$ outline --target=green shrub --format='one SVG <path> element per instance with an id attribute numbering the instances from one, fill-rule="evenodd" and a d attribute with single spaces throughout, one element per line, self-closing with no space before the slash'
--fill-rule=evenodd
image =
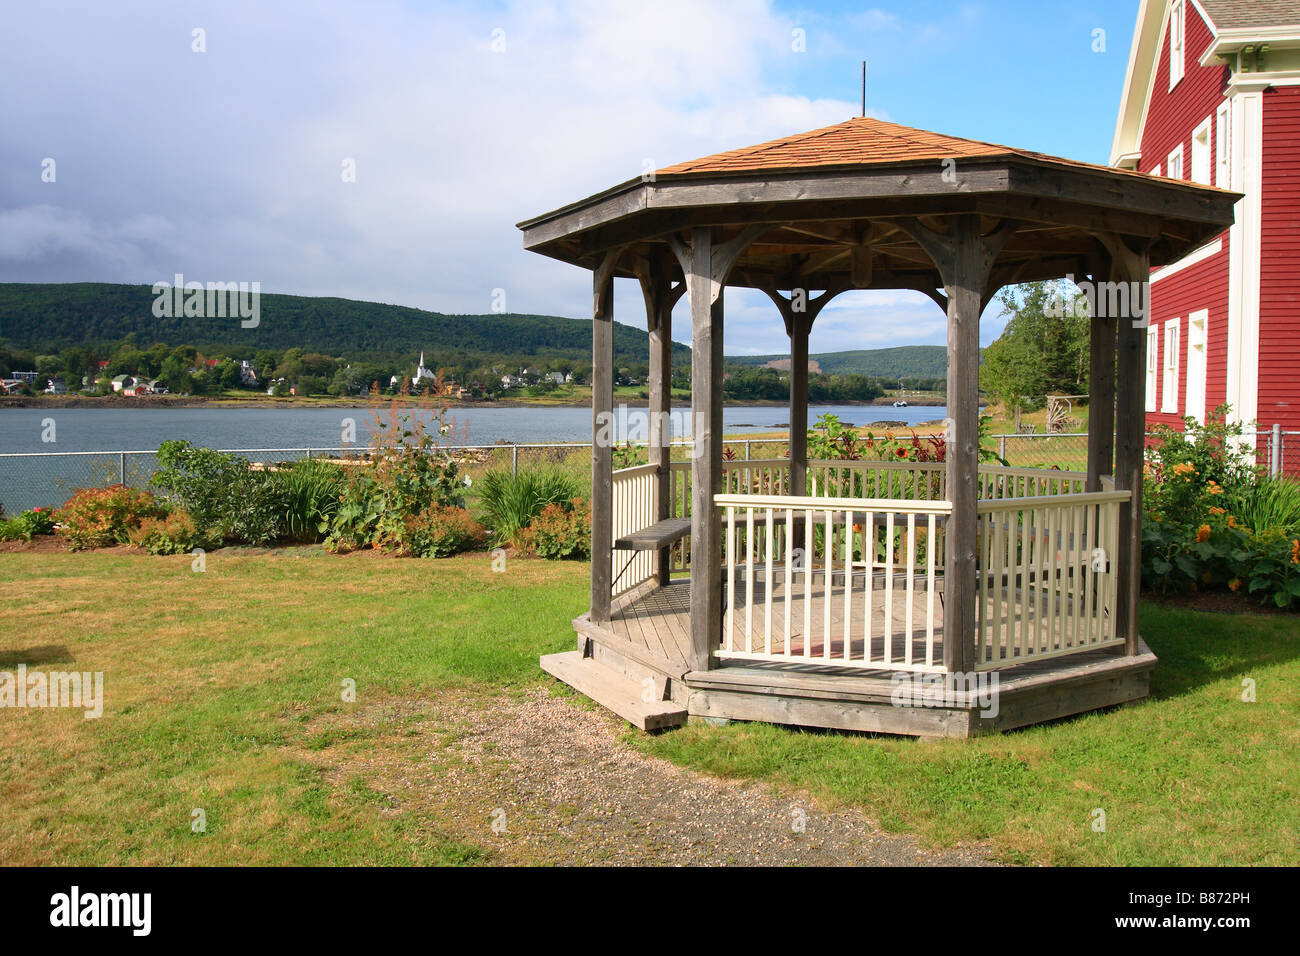
<path id="1" fill-rule="evenodd" d="M 115 485 L 105 488 L 81 489 L 54 515 L 59 525 L 58 533 L 65 537 L 71 550 L 104 547 L 127 542 L 131 531 L 138 527 L 145 519 L 163 517 L 166 509 L 148 492 L 121 485 Z"/>
<path id="2" fill-rule="evenodd" d="M 195 446 L 186 441 L 168 441 L 161 444 L 157 456 L 158 468 L 150 483 L 163 491 L 168 500 L 185 510 L 204 533 L 219 539 L 258 545 L 273 542 L 284 537 L 288 511 L 283 487 L 272 472 L 254 469 L 249 461 L 240 456 Z"/>
<path id="3" fill-rule="evenodd" d="M 128 539 L 133 546 L 155 555 L 168 555 L 188 553 L 197 548 L 210 548 L 214 542 L 203 533 L 189 515 L 182 511 L 174 511 L 163 518 L 147 518 L 128 533 Z"/>
<path id="4" fill-rule="evenodd" d="M 1243 485 L 1227 496 L 1225 506 L 1241 525 L 1258 534 L 1271 530 L 1278 530 L 1293 537 L 1300 536 L 1300 482 L 1285 477 L 1262 477 L 1254 485 Z"/>
<path id="5" fill-rule="evenodd" d="M 554 559 L 582 559 L 590 556 L 591 507 L 582 499 L 576 497 L 567 502 L 547 504 L 520 534 L 520 543 L 524 550 L 543 558 Z"/>
<path id="6" fill-rule="evenodd" d="M 404 519 L 400 534 L 400 549 L 403 554 L 416 557 L 444 557 L 474 548 L 482 544 L 486 537 L 486 529 L 470 515 L 466 508 L 455 506 L 434 505 L 417 514 L 408 516 Z"/>
<path id="7" fill-rule="evenodd" d="M 345 485 L 343 470 L 337 465 L 314 459 L 304 459 L 275 474 L 286 509 L 286 529 L 289 537 L 296 541 L 313 542 L 321 540 L 328 531 L 331 523 L 338 510 Z"/>
<path id="8" fill-rule="evenodd" d="M 522 470 L 516 474 L 505 470 L 489 471 L 479 481 L 479 502 L 489 527 L 500 541 L 517 542 L 523 529 L 549 505 L 565 504 L 582 497 L 585 490 L 583 483 L 574 475 L 552 468 Z"/>
<path id="9" fill-rule="evenodd" d="M 15 540 L 31 541 L 35 536 L 55 534 L 55 521 L 53 509 L 38 507 L 20 513 L 11 519 L 3 520 L 3 512 L 0 510 L 0 541 Z"/>

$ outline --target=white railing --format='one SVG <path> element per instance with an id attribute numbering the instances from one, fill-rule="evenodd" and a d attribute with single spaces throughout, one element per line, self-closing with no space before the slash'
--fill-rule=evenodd
<path id="1" fill-rule="evenodd" d="M 983 501 L 979 503 L 976 651 L 976 669 L 990 669 L 1123 643 L 1115 628 L 1117 588 L 1114 559 L 1117 550 L 1120 507 L 1129 500 L 1129 492 L 1105 491 Z"/>
<path id="2" fill-rule="evenodd" d="M 952 508 L 947 501 L 907 502 L 884 499 L 774 496 L 725 493 L 714 497 L 723 519 L 723 583 L 725 606 L 720 657 L 886 670 L 942 671 L 942 652 L 939 644 L 941 527 Z"/>
<path id="3" fill-rule="evenodd" d="M 653 523 L 657 476 L 655 465 L 643 465 L 614 472 L 612 483 L 613 511 L 613 540 L 635 532 Z M 612 597 L 620 595 L 652 578 L 656 569 L 656 556 L 654 552 L 645 551 L 639 552 L 613 551 L 613 563 Z"/>

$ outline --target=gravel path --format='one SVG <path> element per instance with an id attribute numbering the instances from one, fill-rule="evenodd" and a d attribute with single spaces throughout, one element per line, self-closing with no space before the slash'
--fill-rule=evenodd
<path id="1" fill-rule="evenodd" d="M 882 834 L 860 810 L 827 808 L 804 793 L 782 793 L 767 783 L 730 781 L 687 770 L 629 748 L 618 739 L 626 725 L 602 710 L 535 688 L 519 694 L 488 698 L 455 695 L 432 701 L 387 701 L 314 723 L 313 730 L 366 739 L 365 746 L 304 753 L 334 785 L 362 785 L 381 796 L 384 814 L 414 814 L 433 831 L 490 849 L 493 862 L 504 864 L 729 865 L 969 865 L 989 862 L 980 846 L 924 851 L 911 836 Z"/>

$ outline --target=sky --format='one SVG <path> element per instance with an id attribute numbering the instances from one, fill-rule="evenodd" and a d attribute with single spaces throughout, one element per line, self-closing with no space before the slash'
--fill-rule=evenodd
<path id="1" fill-rule="evenodd" d="M 600 0 L 443 3 L 423 0 L 158 0 L 8 1 L 0 24 L 0 281 L 155 283 L 182 272 L 187 281 L 258 281 L 263 292 L 342 296 L 453 313 L 514 312 L 589 317 L 590 273 L 522 250 L 516 223 L 672 163 L 840 122 L 860 112 L 861 60 L 868 60 L 868 114 L 907 125 L 1099 163 L 1107 162 L 1138 0 L 1023 0 L 787 3 L 774 0 Z M 846 292 L 820 313 L 810 341 L 812 352 L 945 342 L 945 316 L 920 292 Z M 727 354 L 785 353 L 789 345 L 777 312 L 763 294 L 734 289 L 727 294 Z M 644 328 L 643 304 L 634 281 L 616 282 L 615 319 Z M 991 306 L 980 326 L 984 344 L 996 338 L 1005 322 Z M 675 317 L 676 338 L 690 341 L 684 300 Z"/>

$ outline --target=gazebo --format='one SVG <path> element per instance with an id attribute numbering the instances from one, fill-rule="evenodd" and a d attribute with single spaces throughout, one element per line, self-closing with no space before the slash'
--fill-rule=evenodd
<path id="1" fill-rule="evenodd" d="M 591 270 L 593 277 L 593 478 L 591 610 L 574 621 L 579 649 L 542 658 L 544 669 L 646 730 L 679 724 L 690 716 L 917 735 L 964 736 L 1016 727 L 1144 698 L 1156 659 L 1138 634 L 1148 275 L 1151 267 L 1177 261 L 1231 224 L 1236 193 L 924 131 L 864 118 L 666 168 L 520 224 L 525 248 Z M 819 312 L 834 296 L 851 289 L 915 289 L 947 312 L 947 449 L 942 462 L 807 459 L 808 337 Z M 1007 284 L 1068 276 L 1083 284 L 1091 302 L 1091 398 L 1086 472 L 1013 468 L 979 462 L 979 318 L 992 297 Z M 790 337 L 789 458 L 758 461 L 724 460 L 722 421 L 724 292 L 727 286 L 760 289 L 772 299 Z M 617 276 L 639 280 L 645 303 L 650 345 L 649 464 L 614 471 L 612 283 Z M 671 312 L 683 294 L 691 305 L 691 444 L 688 460 L 672 460 L 670 441 Z"/>

